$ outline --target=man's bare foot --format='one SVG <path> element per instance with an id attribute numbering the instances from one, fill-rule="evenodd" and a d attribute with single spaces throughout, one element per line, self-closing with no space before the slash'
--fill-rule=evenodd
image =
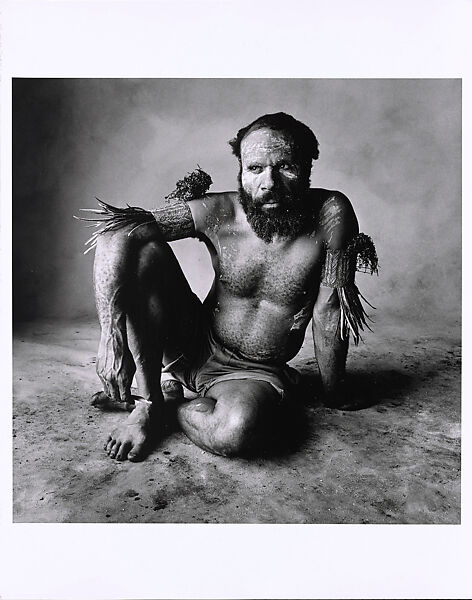
<path id="1" fill-rule="evenodd" d="M 118 427 L 110 434 L 104 447 L 110 457 L 121 461 L 127 458 L 131 461 L 139 461 L 145 458 L 146 447 L 151 435 L 151 425 L 154 421 L 156 407 L 145 401 L 136 400 L 136 407 L 127 418 L 125 422 Z"/>

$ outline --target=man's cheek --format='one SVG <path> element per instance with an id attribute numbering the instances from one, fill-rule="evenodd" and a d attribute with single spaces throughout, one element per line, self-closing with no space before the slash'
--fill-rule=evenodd
<path id="1" fill-rule="evenodd" d="M 258 185 L 257 181 L 254 180 L 254 178 L 243 178 L 242 181 L 242 185 L 245 192 L 253 198 L 258 195 L 258 191 L 260 186 Z"/>
<path id="2" fill-rule="evenodd" d="M 241 177 L 241 183 L 243 187 L 243 188 L 247 193 L 251 188 L 252 190 L 252 183 L 251 178 L 244 174 Z"/>
<path id="3" fill-rule="evenodd" d="M 293 186 L 298 184 L 299 182 L 299 177 L 297 173 L 285 173 L 282 179 L 287 185 Z"/>

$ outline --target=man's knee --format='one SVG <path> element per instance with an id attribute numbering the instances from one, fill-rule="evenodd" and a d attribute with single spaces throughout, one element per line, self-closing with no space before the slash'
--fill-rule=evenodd
<path id="1" fill-rule="evenodd" d="M 144 267 L 150 264 L 155 264 L 168 261 L 172 255 L 172 250 L 167 242 L 158 240 L 150 240 L 143 244 L 139 249 L 139 266 Z"/>
<path id="2" fill-rule="evenodd" d="M 225 456 L 235 456 L 244 454 L 250 451 L 253 447 L 256 438 L 258 425 L 258 416 L 256 406 L 243 403 L 235 403 L 227 413 L 223 417 L 220 425 L 215 432 L 214 446 L 216 452 Z"/>
<path id="3" fill-rule="evenodd" d="M 136 226 L 132 224 L 125 225 L 117 229 L 101 233 L 97 239 L 97 252 L 114 253 L 122 256 L 133 255 L 144 250 L 148 244 L 153 244 L 167 246 L 167 244 L 164 240 L 160 241 L 160 235 L 158 230 L 154 224 L 145 224 Z"/>

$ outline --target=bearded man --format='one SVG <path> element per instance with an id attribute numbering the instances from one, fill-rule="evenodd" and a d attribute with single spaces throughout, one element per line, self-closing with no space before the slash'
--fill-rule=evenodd
<path id="1" fill-rule="evenodd" d="M 131 385 L 135 371 L 139 390 L 134 409 L 125 422 L 108 436 L 105 447 L 110 458 L 136 460 L 143 459 L 150 436 L 169 417 L 161 385 L 161 370 L 172 379 L 174 388 L 184 386 L 197 397 L 176 403 L 177 422 L 188 437 L 201 448 L 226 457 L 249 452 L 273 424 L 272 415 L 293 391 L 293 371 L 286 364 L 300 351 L 308 323 L 312 321 L 315 354 L 323 384 L 325 404 L 336 408 L 346 402 L 344 382 L 349 330 L 357 343 L 366 320 L 354 279 L 358 255 L 371 241 L 358 232 L 358 223 L 350 201 L 340 192 L 310 187 L 312 160 L 318 159 L 318 141 L 311 129 L 284 112 L 262 116 L 239 132 L 230 144 L 240 164 L 238 192 L 208 193 L 187 202 L 180 201 L 150 212 L 138 208 L 118 209 L 102 204 L 112 215 L 113 225 L 95 233 L 94 281 L 101 332 L 96 368 L 104 389 L 98 396 L 132 404 Z M 167 242 L 193 236 L 207 245 L 215 273 L 212 287 L 203 304 L 191 290 Z"/>

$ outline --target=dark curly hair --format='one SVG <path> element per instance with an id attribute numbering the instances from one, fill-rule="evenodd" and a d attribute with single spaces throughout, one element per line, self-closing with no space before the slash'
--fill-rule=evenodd
<path id="1" fill-rule="evenodd" d="M 319 146 L 318 141 L 314 133 L 308 126 L 297 120 L 292 116 L 283 112 L 263 115 L 245 127 L 239 130 L 235 138 L 229 141 L 233 153 L 240 161 L 241 157 L 241 144 L 243 139 L 251 132 L 262 128 L 267 128 L 288 134 L 291 138 L 293 142 L 293 146 L 296 156 L 300 163 L 311 168 L 312 160 L 318 159 L 319 155 Z"/>

